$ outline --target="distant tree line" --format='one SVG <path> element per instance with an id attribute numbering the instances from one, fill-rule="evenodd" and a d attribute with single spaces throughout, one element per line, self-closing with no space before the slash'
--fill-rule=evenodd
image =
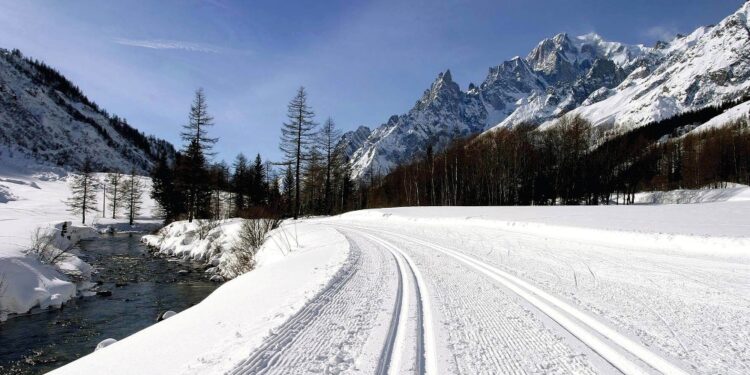
<path id="1" fill-rule="evenodd" d="M 475 205 L 529 205 L 633 203 L 636 191 L 719 186 L 729 182 L 750 184 L 750 131 L 747 118 L 718 128 L 696 133 L 689 131 L 740 102 L 735 102 L 686 113 L 625 132 L 603 131 L 578 116 L 563 116 L 553 125 L 542 129 L 532 125 L 522 125 L 456 141 L 438 153 L 428 144 L 425 153 L 411 162 L 397 167 L 384 177 L 371 172 L 359 181 L 352 180 L 350 167 L 342 152 L 341 135 L 331 118 L 318 125 L 304 88 L 300 88 L 287 107 L 287 121 L 282 124 L 280 142 L 283 159 L 275 162 L 265 161 L 258 154 L 252 161 L 240 153 L 231 165 L 210 162 L 215 138 L 208 137 L 208 130 L 213 124 L 202 89 L 196 92 L 187 124 L 182 131 L 183 147 L 172 162 L 163 156 L 152 172 L 153 185 L 151 195 L 159 204 L 166 220 L 218 219 L 233 216 L 249 218 L 270 217 L 276 218 L 335 214 L 356 209 L 393 206 Z"/>
<path id="2" fill-rule="evenodd" d="M 482 136 L 457 141 L 437 154 L 428 146 L 426 153 L 414 162 L 400 166 L 384 177 L 376 177 L 365 193 L 367 197 L 365 207 L 450 205 L 541 205 L 564 204 L 609 204 L 614 199 L 623 203 L 633 203 L 636 191 L 653 190 L 690 189 L 708 186 L 719 187 L 727 182 L 750 184 L 750 129 L 746 118 L 718 128 L 701 132 L 686 133 L 724 110 L 719 107 L 712 107 L 699 111 L 691 112 L 616 135 L 601 133 L 582 117 L 564 116 L 547 129 L 524 125 L 509 129 L 501 129 Z"/>

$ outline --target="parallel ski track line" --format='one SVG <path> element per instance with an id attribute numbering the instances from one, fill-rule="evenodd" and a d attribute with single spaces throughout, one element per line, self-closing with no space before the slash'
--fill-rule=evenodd
<path id="1" fill-rule="evenodd" d="M 401 279 L 404 271 L 402 268 L 408 268 L 412 280 L 410 285 L 413 285 L 416 298 L 417 322 L 416 349 L 416 363 L 417 373 L 421 375 L 425 374 L 425 365 L 424 330 L 423 305 L 421 289 L 414 270 L 410 261 L 406 259 L 405 254 L 392 244 L 384 240 L 360 231 L 359 233 L 374 242 L 379 244 L 388 250 L 392 255 L 399 269 L 399 303 L 398 320 L 396 310 L 394 309 L 394 320 L 396 320 L 396 328 L 401 330 L 401 332 L 393 332 L 392 341 L 384 347 L 384 354 L 387 350 L 387 357 L 382 355 L 381 359 L 382 367 L 379 366 L 378 374 L 392 374 L 399 373 L 399 363 L 391 363 L 391 354 L 395 347 L 395 340 L 397 336 L 404 339 L 406 335 L 404 331 L 406 322 L 408 318 L 408 290 L 405 295 L 401 289 L 403 284 Z M 394 328 L 392 321 L 392 328 Z M 400 322 L 404 324 L 397 324 Z"/>
<path id="2" fill-rule="evenodd" d="M 261 374 L 267 372 L 277 361 L 282 352 L 281 349 L 296 341 L 301 330 L 311 321 L 318 317 L 321 310 L 326 308 L 333 298 L 352 278 L 357 272 L 357 267 L 361 258 L 360 250 L 353 247 L 346 264 L 317 296 L 312 299 L 298 312 L 280 327 L 275 335 L 267 339 L 253 354 L 236 365 L 234 369 L 230 370 L 227 374 L 237 375 L 246 374 Z"/>
<path id="3" fill-rule="evenodd" d="M 688 373 L 650 350 L 641 344 L 634 341 L 556 297 L 509 273 L 460 252 L 432 243 L 386 230 L 352 226 L 360 230 L 384 234 L 403 239 L 410 242 L 433 249 L 458 260 L 497 281 L 527 301 L 556 322 L 625 374 L 648 374 L 648 372 L 621 352 L 626 351 L 661 373 L 668 374 L 687 375 Z M 602 336 L 610 341 L 603 340 L 598 336 Z"/>
<path id="4" fill-rule="evenodd" d="M 391 361 L 397 335 L 399 324 L 401 320 L 403 301 L 403 274 L 400 263 L 395 254 L 391 252 L 394 261 L 397 265 L 398 279 L 398 289 L 388 333 L 386 337 L 386 341 L 382 350 L 376 371 L 376 374 L 381 375 L 387 375 Z"/>

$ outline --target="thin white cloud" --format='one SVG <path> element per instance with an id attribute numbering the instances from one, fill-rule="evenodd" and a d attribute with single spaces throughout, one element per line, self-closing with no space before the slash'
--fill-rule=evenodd
<path id="1" fill-rule="evenodd" d="M 120 38 L 115 39 L 115 43 L 127 46 L 161 50 L 181 50 L 194 52 L 213 53 L 217 53 L 226 52 L 226 49 L 207 44 L 182 41 L 159 39 L 133 39 Z"/>
<path id="2" fill-rule="evenodd" d="M 648 37 L 659 40 L 668 42 L 672 40 L 678 33 L 676 28 L 668 26 L 654 26 L 645 30 L 643 34 Z"/>

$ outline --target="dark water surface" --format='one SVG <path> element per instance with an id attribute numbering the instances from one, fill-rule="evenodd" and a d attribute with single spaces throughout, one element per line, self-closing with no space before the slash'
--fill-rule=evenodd
<path id="1" fill-rule="evenodd" d="M 111 291 L 112 295 L 107 297 L 95 296 L 76 299 L 65 304 L 62 310 L 40 311 L 27 315 L 18 316 L 0 324 L 0 374 L 38 374 L 52 370 L 92 352 L 98 343 L 107 338 L 121 339 L 155 323 L 157 316 L 167 310 L 181 311 L 201 301 L 219 285 L 207 280 L 198 265 L 153 257 L 140 242 L 140 235 L 131 234 L 98 237 L 98 239 L 81 241 L 82 254 L 81 258 L 94 266 L 97 271 L 92 280 L 101 283 L 97 289 Z M 192 271 L 185 275 L 178 275 L 179 269 Z"/>

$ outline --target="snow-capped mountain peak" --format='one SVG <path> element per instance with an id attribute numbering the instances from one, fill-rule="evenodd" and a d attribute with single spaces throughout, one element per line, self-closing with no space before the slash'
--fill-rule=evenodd
<path id="1" fill-rule="evenodd" d="M 420 108 L 430 105 L 439 105 L 444 101 L 454 99 L 461 93 L 461 91 L 457 83 L 452 80 L 452 76 L 450 70 L 447 70 L 443 73 L 441 72 L 431 86 L 430 90 L 426 90 L 423 96 L 419 101 L 417 105 Z"/>
<path id="2" fill-rule="evenodd" d="M 388 122 L 373 130 L 365 141 L 356 141 L 357 149 L 351 153 L 354 178 L 362 177 L 368 171 L 386 172 L 392 167 L 422 154 L 429 143 L 438 151 L 457 135 L 470 135 L 489 129 L 515 126 L 522 123 L 543 124 L 571 111 L 587 118 L 597 125 L 634 127 L 690 110 L 735 99 L 750 89 L 750 28 L 748 24 L 750 3 L 745 3 L 737 11 L 714 26 L 701 27 L 689 34 L 651 47 L 609 41 L 594 32 L 572 38 L 564 32 L 540 41 L 525 58 L 517 56 L 490 68 L 486 77 L 479 86 L 472 85 L 464 93 L 452 79 L 450 71 L 442 72 L 407 114 L 391 117 Z"/>

